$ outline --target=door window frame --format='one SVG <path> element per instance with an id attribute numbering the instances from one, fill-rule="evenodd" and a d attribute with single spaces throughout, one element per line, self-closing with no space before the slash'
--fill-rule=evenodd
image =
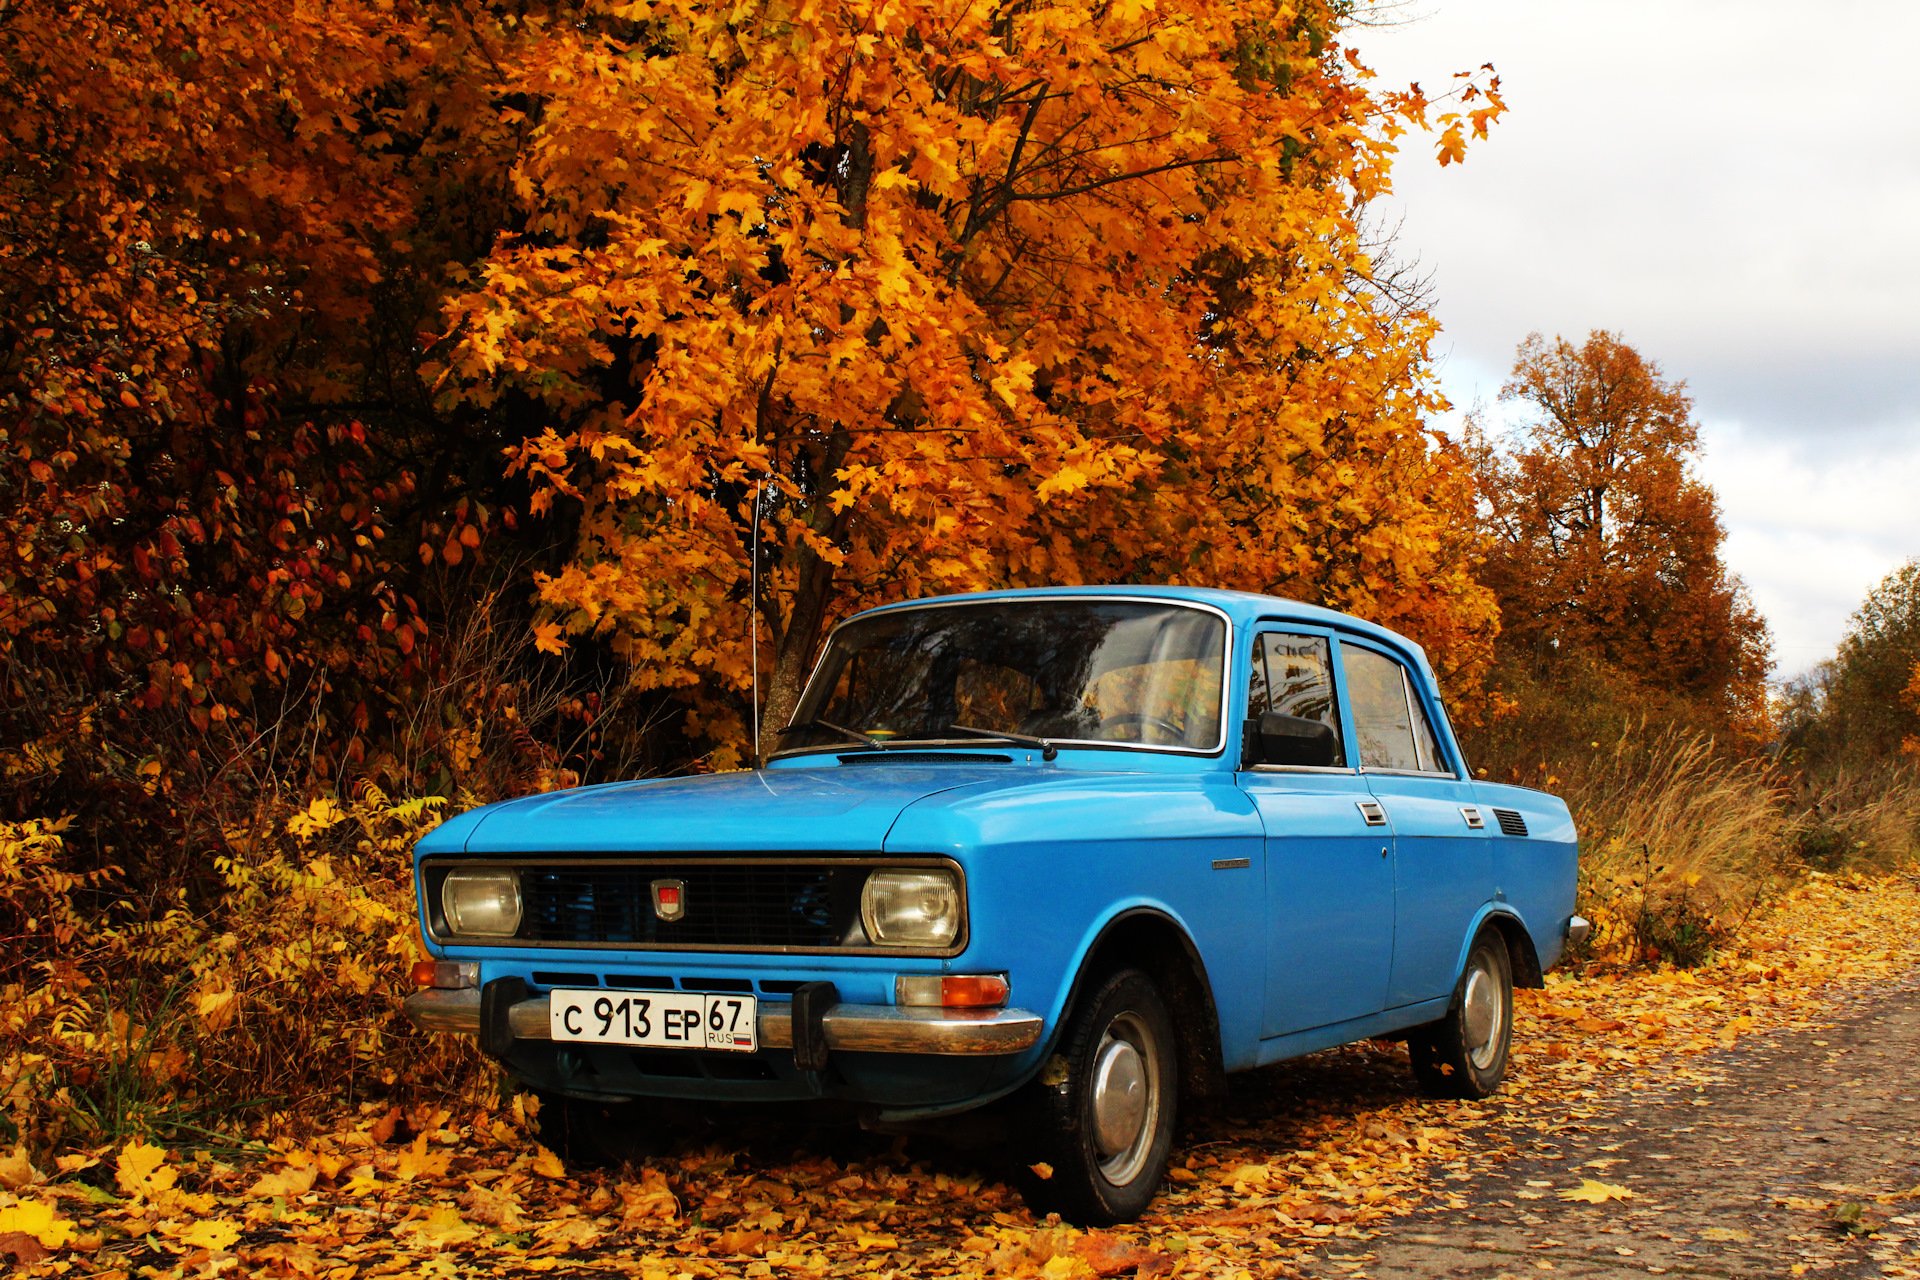
<path id="1" fill-rule="evenodd" d="M 1417 710 L 1423 718 L 1442 767 L 1431 769 L 1406 769 L 1367 766 L 1362 755 L 1360 734 L 1351 701 L 1343 698 L 1341 704 L 1348 723 L 1348 741 L 1353 744 L 1352 757 L 1360 773 L 1383 776 L 1445 778 L 1457 781 L 1465 778 L 1463 761 L 1447 758 L 1452 745 L 1450 724 L 1445 738 L 1436 729 L 1436 718 L 1429 706 L 1425 679 L 1416 680 L 1410 664 L 1400 655 L 1380 645 L 1342 635 L 1338 637 L 1335 663 L 1341 683 L 1345 681 L 1345 662 L 1342 650 L 1348 647 L 1387 660 L 1399 671 L 1417 758 L 1420 753 L 1419 734 L 1412 729 L 1413 714 Z M 1438 722 L 1446 725 L 1443 714 Z"/>
<path id="2" fill-rule="evenodd" d="M 1267 774 L 1307 774 L 1356 776 L 1361 772 L 1345 704 L 1343 676 L 1340 671 L 1339 636 L 1329 629 L 1279 620 L 1261 621 L 1250 627 L 1246 663 L 1249 689 L 1252 681 L 1253 647 L 1270 634 L 1320 641 L 1327 648 L 1327 674 L 1334 713 L 1334 723 L 1347 764 L 1328 766 L 1246 763 L 1244 746 L 1240 771 Z M 1244 698 L 1241 703 L 1244 741 L 1250 710 Z M 1271 687 L 1269 683 L 1268 704 L 1271 708 Z"/>

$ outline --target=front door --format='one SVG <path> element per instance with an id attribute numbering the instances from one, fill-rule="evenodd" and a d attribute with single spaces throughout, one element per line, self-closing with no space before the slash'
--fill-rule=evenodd
<path id="1" fill-rule="evenodd" d="M 1239 774 L 1240 785 L 1256 807 L 1264 824 L 1267 856 L 1265 905 L 1268 951 L 1263 1037 L 1274 1037 L 1367 1016 L 1385 1007 L 1393 954 L 1395 915 L 1394 836 L 1371 791 L 1341 742 L 1336 764 L 1330 767 L 1252 765 Z M 1249 719 L 1269 710 L 1321 721 L 1341 735 L 1329 636 L 1273 630 L 1254 636 Z"/>

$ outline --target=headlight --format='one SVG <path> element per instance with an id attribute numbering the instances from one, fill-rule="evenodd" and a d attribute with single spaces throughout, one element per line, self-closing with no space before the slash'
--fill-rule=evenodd
<path id="1" fill-rule="evenodd" d="M 441 893 L 443 912 L 449 928 L 454 935 L 510 937 L 518 930 L 522 914 L 522 902 L 517 873 L 509 869 L 485 869 L 481 870 L 456 870 L 446 876 Z"/>
<path id="2" fill-rule="evenodd" d="M 949 947 L 959 935 L 961 916 L 960 896 L 954 876 L 945 870 L 881 870 L 869 875 L 862 892 L 862 920 L 869 939 L 878 946 Z"/>

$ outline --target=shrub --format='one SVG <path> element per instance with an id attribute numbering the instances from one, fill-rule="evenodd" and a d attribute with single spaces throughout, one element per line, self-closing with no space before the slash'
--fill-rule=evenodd
<path id="1" fill-rule="evenodd" d="M 299 1118 L 364 1096 L 457 1091 L 479 1084 L 478 1055 L 458 1038 L 413 1035 L 397 1007 L 418 949 L 411 909 L 406 850 L 432 821 L 438 798 L 394 802 L 370 786 L 348 804 L 317 796 L 300 809 L 284 802 L 265 804 L 247 829 L 233 830 L 218 868 L 227 890 L 212 910 L 195 913 L 181 900 L 146 918 L 116 924 L 80 900 L 106 887 L 106 873 L 77 878 L 58 872 L 63 823 L 0 824 L 0 917 L 9 928 L 7 955 L 39 957 L 6 971 L 0 1038 L 0 1125 L 5 1137 L 43 1147 L 106 1141 L 130 1133 L 237 1141 L 247 1122 L 278 1112 Z M 56 952 L 19 945 L 50 929 L 68 942 Z"/>

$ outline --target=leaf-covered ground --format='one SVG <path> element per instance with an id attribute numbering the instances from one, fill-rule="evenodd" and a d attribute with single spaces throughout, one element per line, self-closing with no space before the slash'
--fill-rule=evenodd
<path id="1" fill-rule="evenodd" d="M 1363 1239 L 1382 1219 L 1417 1205 L 1465 1204 L 1484 1161 L 1532 1123 L 1576 1123 L 1645 1089 L 1709 1079 L 1708 1055 L 1756 1032 L 1809 1024 L 1834 990 L 1885 982 L 1920 965 L 1920 893 L 1912 880 L 1819 880 L 1796 892 L 1751 928 L 1741 949 L 1700 970 L 1554 976 L 1545 992 L 1523 993 L 1512 1077 L 1500 1096 L 1482 1103 L 1436 1103 L 1415 1096 L 1397 1046 L 1355 1045 L 1236 1079 L 1230 1098 L 1186 1124 L 1167 1191 L 1134 1227 L 1088 1233 L 1031 1216 L 995 1165 L 941 1144 L 886 1139 L 844 1127 L 731 1123 L 674 1142 L 619 1172 L 572 1174 L 530 1138 L 522 1102 L 482 1112 L 366 1110 L 312 1138 L 242 1159 L 133 1142 L 38 1167 L 22 1152 L 0 1160 L 0 1256 L 26 1275 L 327 1277 L 534 1274 L 637 1277 L 1036 1276 L 1056 1280 L 1115 1275 L 1266 1276 L 1335 1238 Z M 1614 1180 L 1573 1176 L 1541 1193 L 1602 1202 L 1618 1189 Z"/>

